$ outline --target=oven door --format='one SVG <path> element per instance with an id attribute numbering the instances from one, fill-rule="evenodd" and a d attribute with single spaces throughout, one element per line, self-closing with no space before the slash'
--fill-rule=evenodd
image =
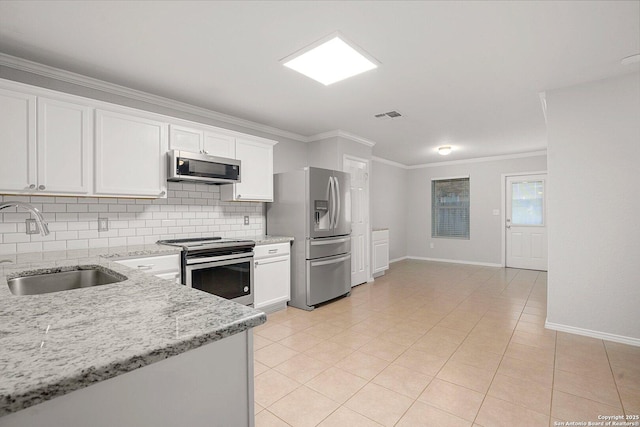
<path id="1" fill-rule="evenodd" d="M 192 288 L 200 290 L 246 305 L 253 305 L 254 301 L 253 290 L 253 253 L 206 257 L 202 258 L 186 259 L 185 274 L 185 284 Z"/>

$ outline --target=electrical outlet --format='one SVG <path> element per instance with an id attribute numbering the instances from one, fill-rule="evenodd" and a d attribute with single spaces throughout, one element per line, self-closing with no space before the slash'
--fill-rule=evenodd
<path id="1" fill-rule="evenodd" d="M 26 219 L 26 234 L 37 234 L 39 233 L 39 229 L 35 219 Z"/>
<path id="2" fill-rule="evenodd" d="M 108 218 L 103 218 L 99 217 L 98 220 L 98 231 L 101 232 L 105 232 L 109 230 L 109 226 L 108 222 L 109 222 Z"/>
<path id="3" fill-rule="evenodd" d="M 434 243 L 430 243 L 430 247 L 432 250 L 435 246 Z"/>
<path id="4" fill-rule="evenodd" d="M 500 210 L 498 209 L 493 209 L 492 214 L 492 215 L 497 216 L 501 215 L 500 214 Z"/>
<path id="5" fill-rule="evenodd" d="M 249 225 L 249 216 L 244 216 L 244 225 Z"/>

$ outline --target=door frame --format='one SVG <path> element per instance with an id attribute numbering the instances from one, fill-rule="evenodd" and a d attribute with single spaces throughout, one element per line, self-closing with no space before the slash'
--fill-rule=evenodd
<path id="1" fill-rule="evenodd" d="M 371 267 L 372 263 L 371 256 L 371 202 L 370 198 L 371 164 L 371 159 L 367 159 L 347 154 L 343 154 L 342 168 L 343 172 L 347 172 L 345 169 L 345 160 L 354 160 L 367 164 L 367 175 L 365 192 L 366 200 L 366 214 L 365 237 L 365 252 L 364 256 L 365 262 L 365 273 L 367 277 L 367 282 L 373 282 L 374 280 Z"/>
<path id="2" fill-rule="evenodd" d="M 501 174 L 501 247 L 501 266 L 506 269 L 506 212 L 507 208 L 506 192 L 507 178 L 512 177 L 543 174 L 546 175 L 545 186 L 545 204 L 546 206 L 546 201 L 548 185 L 548 173 L 546 169 L 541 171 L 514 172 Z M 545 214 L 545 220 L 548 220 L 548 215 Z M 548 226 L 548 221 L 546 223 Z"/>

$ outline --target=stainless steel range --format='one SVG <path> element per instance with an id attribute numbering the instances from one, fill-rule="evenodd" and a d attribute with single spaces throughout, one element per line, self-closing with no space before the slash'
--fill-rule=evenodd
<path id="1" fill-rule="evenodd" d="M 253 306 L 254 301 L 253 284 L 253 249 L 256 243 L 251 240 L 230 239 L 218 237 L 207 237 L 203 238 L 197 238 L 166 240 L 161 240 L 156 243 L 181 247 L 181 278 L 183 284 L 192 288 L 200 290 L 246 305 Z"/>

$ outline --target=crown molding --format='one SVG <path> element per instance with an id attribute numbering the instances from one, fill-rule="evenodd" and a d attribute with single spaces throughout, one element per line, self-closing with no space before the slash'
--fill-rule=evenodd
<path id="1" fill-rule="evenodd" d="M 407 166 L 407 169 L 416 169 L 436 167 L 445 166 L 465 164 L 485 162 L 531 157 L 547 155 L 547 150 L 542 150 L 540 151 L 513 154 L 492 156 L 467 159 L 451 161 L 430 163 L 418 165 Z"/>
<path id="2" fill-rule="evenodd" d="M 362 144 L 366 146 L 371 147 L 375 146 L 376 142 L 367 139 L 341 130 L 335 130 L 313 135 L 307 138 L 307 142 L 311 142 L 329 138 L 334 137 L 339 137 L 343 138 Z"/>
<path id="3" fill-rule="evenodd" d="M 309 142 L 308 137 L 299 134 L 240 118 L 217 112 L 178 101 L 93 78 L 9 55 L 0 52 L 0 65 L 26 72 L 96 90 L 132 99 L 175 110 L 208 118 L 258 131 L 280 136 L 301 142 Z"/>
<path id="4" fill-rule="evenodd" d="M 377 162 L 389 165 L 403 169 L 407 170 L 409 168 L 407 165 L 397 162 L 389 160 L 384 158 L 374 156 L 373 155 L 372 160 Z"/>

